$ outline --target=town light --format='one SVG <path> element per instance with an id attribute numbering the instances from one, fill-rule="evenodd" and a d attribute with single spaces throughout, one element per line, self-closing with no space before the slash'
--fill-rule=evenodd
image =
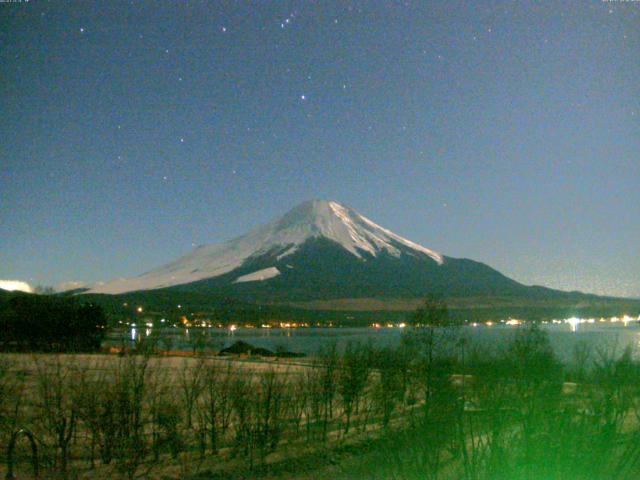
<path id="1" fill-rule="evenodd" d="M 570 324 L 571 328 L 571 329 L 574 333 L 577 329 L 577 327 L 582 321 L 581 319 L 574 317 L 572 317 L 564 321 L 569 324 Z"/>

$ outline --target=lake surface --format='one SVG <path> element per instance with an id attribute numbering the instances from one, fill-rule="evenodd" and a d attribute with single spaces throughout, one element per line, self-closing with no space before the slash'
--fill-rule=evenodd
<path id="1" fill-rule="evenodd" d="M 166 329 L 160 337 L 169 337 L 172 350 L 190 350 L 196 342 L 193 334 L 204 336 L 203 344 L 209 349 L 217 350 L 230 345 L 239 340 L 272 350 L 281 349 L 313 355 L 322 347 L 335 343 L 340 350 L 349 342 L 369 342 L 378 347 L 396 346 L 400 343 L 402 336 L 408 329 L 395 327 L 385 328 L 360 327 L 356 328 L 238 328 L 234 331 L 218 328 L 182 330 Z M 619 322 L 613 323 L 605 322 L 585 323 L 573 325 L 567 323 L 557 324 L 544 324 L 539 327 L 548 333 L 550 343 L 560 358 L 566 361 L 570 360 L 575 346 L 579 343 L 586 343 L 594 349 L 604 349 L 621 353 L 626 346 L 631 345 L 636 356 L 640 359 L 640 323 L 636 321 L 625 323 Z M 499 348 L 512 340 L 517 330 L 527 327 L 498 324 L 491 326 L 480 324 L 461 327 L 462 334 L 474 344 L 484 347 Z M 111 336 L 106 343 L 113 345 L 136 341 L 151 334 L 151 329 L 133 329 L 125 336 Z"/>

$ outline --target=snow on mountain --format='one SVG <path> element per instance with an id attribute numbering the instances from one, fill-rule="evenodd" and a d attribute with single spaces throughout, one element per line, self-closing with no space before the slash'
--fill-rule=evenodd
<path id="1" fill-rule="evenodd" d="M 20 291 L 28 293 L 33 293 L 35 291 L 31 285 L 26 282 L 21 281 L 17 280 L 0 280 L 0 289 L 8 291 Z"/>
<path id="2" fill-rule="evenodd" d="M 237 278 L 233 283 L 239 283 L 255 281 L 261 281 L 269 279 L 281 274 L 277 267 L 268 267 L 268 268 L 257 271 L 249 274 L 243 275 Z"/>
<path id="3" fill-rule="evenodd" d="M 133 278 L 116 280 L 100 285 L 94 284 L 87 293 L 104 293 L 115 294 L 131 291 L 155 289 L 189 283 L 222 275 L 239 267 L 247 260 L 277 249 L 282 249 L 278 259 L 291 255 L 305 242 L 311 238 L 324 237 L 337 243 L 356 257 L 363 258 L 363 251 L 374 256 L 383 251 L 398 258 L 401 254 L 400 247 L 404 250 L 426 255 L 441 265 L 444 259 L 440 254 L 399 236 L 375 223 L 353 210 L 333 201 L 309 201 L 299 205 L 280 218 L 245 235 L 221 244 L 202 246 L 173 262 Z M 274 266 L 260 271 L 238 277 L 235 282 L 265 280 L 281 274 Z"/>

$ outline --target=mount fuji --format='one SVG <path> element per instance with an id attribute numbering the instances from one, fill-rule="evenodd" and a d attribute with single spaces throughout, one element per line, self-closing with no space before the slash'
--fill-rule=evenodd
<path id="1" fill-rule="evenodd" d="M 201 246 L 173 262 L 133 278 L 115 280 L 105 284 L 93 286 L 87 293 L 102 293 L 117 294 L 131 291 L 156 289 L 185 284 L 223 276 L 235 283 L 266 280 L 283 274 L 282 264 L 286 270 L 294 267 L 287 262 L 302 251 L 309 255 L 309 242 L 330 244 L 350 254 L 355 262 L 371 260 L 383 255 L 398 258 L 404 254 L 440 265 L 444 264 L 444 257 L 440 254 L 405 239 L 382 227 L 351 209 L 332 201 L 308 201 L 297 206 L 280 218 L 245 235 L 224 243 Z M 244 273 L 250 265 L 274 264 L 250 273 Z"/>
<path id="2" fill-rule="evenodd" d="M 147 294 L 217 296 L 255 304 L 271 305 L 284 304 L 317 309 L 339 309 L 340 305 L 360 309 L 373 304 L 414 301 L 430 294 L 451 299 L 463 300 L 463 304 L 487 303 L 487 299 L 523 299 L 537 301 L 600 298 L 595 296 L 524 285 L 479 262 L 449 257 L 404 238 L 384 228 L 352 209 L 333 201 L 316 200 L 302 203 L 280 218 L 225 243 L 201 246 L 177 260 L 138 276 L 90 286 L 83 294 Z"/>

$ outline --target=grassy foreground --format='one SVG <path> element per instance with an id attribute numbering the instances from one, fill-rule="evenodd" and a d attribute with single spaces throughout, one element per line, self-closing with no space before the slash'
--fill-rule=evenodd
<path id="1" fill-rule="evenodd" d="M 453 329 L 415 328 L 396 349 L 377 349 L 369 345 L 351 344 L 341 353 L 330 347 L 304 363 L 271 362 L 215 358 L 170 358 L 147 355 L 1 355 L 0 360 L 0 475 L 6 475 L 7 449 L 12 432 L 24 427 L 34 434 L 39 453 L 40 478 L 122 478 L 181 479 L 238 478 L 505 479 L 628 479 L 640 477 L 640 366 L 629 351 L 590 351 L 585 345 L 575 349 L 572 367 L 560 365 L 543 332 L 533 327 L 519 329 L 510 343 L 482 352 Z M 31 478 L 30 449 L 26 437 L 16 443 L 14 472 L 21 478 Z"/>

